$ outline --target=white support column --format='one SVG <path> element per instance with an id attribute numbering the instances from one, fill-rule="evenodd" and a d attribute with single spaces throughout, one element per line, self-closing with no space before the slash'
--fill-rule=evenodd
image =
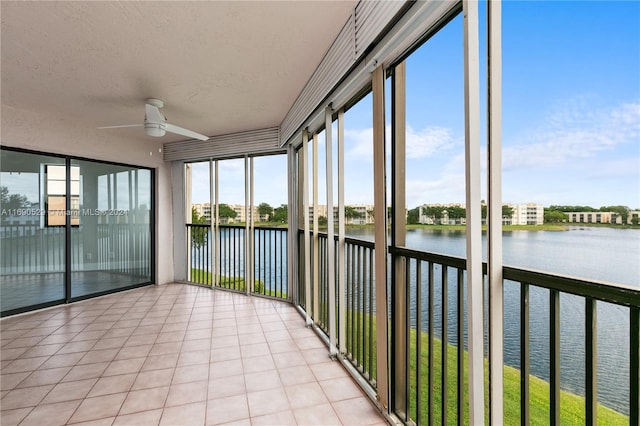
<path id="1" fill-rule="evenodd" d="M 296 154 L 293 146 L 290 143 L 287 147 L 287 156 L 288 178 L 287 182 L 288 188 L 288 199 L 287 222 L 288 226 L 287 251 L 287 292 L 289 300 L 295 304 L 299 299 L 299 287 L 293 284 L 296 280 L 298 268 L 298 258 L 294 256 L 295 251 L 292 249 L 298 245 L 298 239 L 299 215 L 297 214 L 299 207 L 297 182 L 299 177 L 295 159 Z"/>
<path id="2" fill-rule="evenodd" d="M 255 291 L 255 241 L 254 228 L 255 224 L 254 205 L 254 157 L 249 157 L 250 187 L 249 218 L 249 268 L 250 281 L 247 286 L 251 293 Z"/>
<path id="3" fill-rule="evenodd" d="M 338 314 L 338 322 L 339 326 L 338 337 L 339 348 L 341 354 L 346 354 L 346 303 L 345 282 L 346 278 L 345 265 L 345 212 L 344 189 L 345 185 L 344 176 L 344 109 L 338 111 L 338 133 L 337 137 L 338 161 L 338 251 L 337 255 L 338 275 L 338 303 L 339 307 Z"/>
<path id="4" fill-rule="evenodd" d="M 333 358 L 337 354 L 336 341 L 336 310 L 335 267 L 334 219 L 333 210 L 333 159 L 332 110 L 331 106 L 325 107 L 325 122 L 326 182 L 327 226 L 327 276 L 329 307 L 329 332 L 330 354 Z"/>
<path id="5" fill-rule="evenodd" d="M 313 307 L 311 315 L 315 322 L 318 320 L 319 312 L 319 251 L 318 224 L 319 219 L 318 208 L 318 137 L 317 133 L 313 133 L 313 163 L 312 167 L 313 171 L 313 225 L 313 297 Z"/>
<path id="6" fill-rule="evenodd" d="M 308 147 L 309 141 L 308 132 L 305 128 L 302 135 L 302 152 L 303 172 L 303 211 L 304 233 L 304 247 L 305 299 L 306 323 L 309 327 L 313 322 L 311 312 L 311 262 L 310 258 L 311 246 L 310 235 L 309 212 L 309 181 L 308 158 Z"/>
<path id="7" fill-rule="evenodd" d="M 467 287 L 469 380 L 469 423 L 475 425 L 484 424 L 484 407 L 483 300 L 482 243 L 481 214 L 481 192 L 480 129 L 479 48 L 478 5 L 476 1 L 463 0 L 464 28 L 465 140 L 466 196 Z"/>
<path id="8" fill-rule="evenodd" d="M 245 155 L 244 160 L 245 184 L 245 227 L 244 244 L 245 288 L 246 295 L 250 294 L 251 281 L 249 260 L 250 258 L 249 249 L 250 245 L 249 228 L 249 219 L 250 197 L 250 180 L 249 161 L 249 157 Z"/>
<path id="9" fill-rule="evenodd" d="M 502 221 L 501 138 L 501 77 L 502 63 L 501 34 L 501 0 L 488 0 L 487 5 L 487 20 L 488 46 L 487 50 L 488 90 L 487 96 L 488 104 L 487 124 L 488 132 L 488 189 L 487 193 L 488 205 L 488 272 L 489 294 L 489 342 L 490 374 L 489 378 L 490 388 L 490 423 L 495 425 L 504 424 L 504 404 L 503 400 L 504 384 L 504 317 Z"/>
<path id="10" fill-rule="evenodd" d="M 191 197 L 192 191 L 192 168 L 191 164 L 184 164 L 184 195 L 183 204 L 185 223 L 192 223 L 192 201 Z M 187 254 L 186 258 L 185 273 L 186 280 L 190 282 L 192 273 L 191 270 L 191 235 L 186 231 L 187 227 L 183 227 L 183 231 L 185 234 L 185 244 L 184 249 Z M 111 194 L 109 194 L 108 199 L 111 203 Z M 109 178 L 108 180 L 109 184 L 111 181 Z M 111 185 L 107 188 L 110 189 Z M 111 210 L 111 205 L 109 207 Z"/>
<path id="11" fill-rule="evenodd" d="M 373 143 L 374 193 L 375 240 L 375 268 L 374 272 L 376 299 L 376 340 L 377 362 L 377 393 L 378 401 L 384 409 L 388 409 L 389 399 L 388 376 L 388 336 L 387 279 L 386 267 L 387 263 L 386 188 L 385 165 L 385 110 L 384 87 L 384 69 L 379 65 L 373 72 L 372 78 L 373 96 Z"/>
<path id="12" fill-rule="evenodd" d="M 212 238 L 214 241 L 216 240 L 215 219 L 213 212 L 214 190 L 214 169 L 213 160 L 209 159 L 209 183 L 210 191 L 209 195 L 210 205 L 210 222 L 208 238 Z M 214 243 L 209 240 L 207 242 L 210 248 L 209 255 L 210 253 L 210 260 L 209 265 L 211 265 L 211 279 L 212 289 L 215 288 L 217 269 L 217 252 Z"/>
<path id="13" fill-rule="evenodd" d="M 216 254 L 214 270 L 215 274 L 213 282 L 215 286 L 219 286 L 220 274 L 220 265 L 219 260 L 221 259 L 220 252 L 220 241 L 219 234 L 220 230 L 219 225 L 220 222 L 219 217 L 219 168 L 218 159 L 215 162 L 215 178 L 214 182 L 215 194 L 215 201 L 214 208 L 211 212 L 212 216 L 215 220 L 214 221 L 215 231 L 213 235 L 214 241 L 214 246 Z"/>

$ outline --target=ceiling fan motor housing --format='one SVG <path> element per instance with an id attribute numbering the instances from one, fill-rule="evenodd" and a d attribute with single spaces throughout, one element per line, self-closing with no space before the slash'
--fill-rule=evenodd
<path id="1" fill-rule="evenodd" d="M 161 137 L 165 135 L 166 131 L 164 127 L 161 123 L 152 123 L 146 122 L 144 125 L 146 133 L 148 136 L 157 137 Z"/>

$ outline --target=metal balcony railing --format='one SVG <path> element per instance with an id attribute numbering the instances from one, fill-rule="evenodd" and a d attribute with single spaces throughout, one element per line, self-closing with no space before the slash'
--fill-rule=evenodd
<path id="1" fill-rule="evenodd" d="M 246 231 L 244 227 L 224 225 L 220 225 L 214 238 L 209 224 L 186 224 L 188 247 L 188 281 L 197 284 L 244 292 L 246 291 L 246 267 L 248 263 L 245 258 Z M 288 247 L 287 242 L 287 230 L 283 228 L 253 227 L 253 252 L 252 256 L 254 281 L 250 288 L 251 293 L 284 299 L 289 299 L 287 272 Z"/>

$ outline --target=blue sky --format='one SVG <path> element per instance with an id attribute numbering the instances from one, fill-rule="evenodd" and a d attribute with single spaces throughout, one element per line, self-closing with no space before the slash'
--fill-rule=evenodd
<path id="1" fill-rule="evenodd" d="M 504 1 L 503 9 L 503 202 L 524 203 L 588 205 L 625 205 L 640 209 L 640 1 L 565 1 Z M 409 208 L 425 203 L 464 202 L 464 146 L 462 17 L 458 16 L 407 59 L 407 204 Z M 346 203 L 373 203 L 371 129 L 371 99 L 370 94 L 345 114 Z M 256 203 L 264 201 L 275 206 L 286 202 L 286 160 L 263 157 L 256 159 Z M 242 160 L 221 162 L 221 202 L 244 203 Z M 324 203 L 324 175 L 321 171 L 320 203 Z M 324 142 L 319 145 L 321 170 L 324 166 Z M 484 104 L 485 74 L 484 63 L 481 78 Z M 194 180 L 207 177 L 206 173 L 195 171 Z M 194 201 L 204 201 L 194 194 Z"/>

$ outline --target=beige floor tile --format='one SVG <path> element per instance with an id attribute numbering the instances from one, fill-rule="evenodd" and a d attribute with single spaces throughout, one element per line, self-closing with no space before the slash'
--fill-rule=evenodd
<path id="1" fill-rule="evenodd" d="M 262 356 L 270 354 L 270 350 L 267 343 L 256 343 L 258 344 L 241 345 L 240 347 L 241 353 L 243 358 Z"/>
<path id="2" fill-rule="evenodd" d="M 151 410 L 129 414 L 125 414 L 117 416 L 113 422 L 113 426 L 132 426 L 136 425 L 143 426 L 148 426 L 155 425 L 159 424 L 163 409 L 154 409 L 156 410 Z"/>
<path id="3" fill-rule="evenodd" d="M 1 401 L 2 410 L 10 410 L 20 408 L 37 406 L 46 395 L 55 386 L 51 385 L 46 385 L 44 386 L 31 387 L 29 388 L 15 389 L 9 392 Z"/>
<path id="4" fill-rule="evenodd" d="M 164 409 L 160 423 L 160 426 L 179 426 L 188 425 L 192 426 L 203 425 L 205 424 L 206 410 L 207 402 L 205 401 L 173 407 L 168 407 Z"/>
<path id="5" fill-rule="evenodd" d="M 180 353 L 174 353 L 172 354 L 161 355 L 155 356 L 148 356 L 145 361 L 142 367 L 141 371 L 146 371 L 159 369 L 174 368 L 176 367 L 177 361 Z"/>
<path id="6" fill-rule="evenodd" d="M 209 376 L 209 366 L 208 362 L 203 364 L 189 365 L 176 367 L 174 374 L 172 384 L 176 384 L 187 383 L 191 382 L 200 381 Z"/>
<path id="7" fill-rule="evenodd" d="M 148 359 L 144 357 L 138 357 L 140 358 L 135 358 L 120 360 L 115 360 L 110 363 L 104 372 L 104 376 L 122 375 L 123 374 L 136 373 L 140 371 L 143 365 Z"/>
<path id="8" fill-rule="evenodd" d="M 60 367 L 62 368 L 47 369 L 34 371 L 23 381 L 16 387 L 20 387 L 18 388 L 37 386 L 52 384 L 56 384 L 61 381 L 64 376 L 71 370 L 71 367 Z"/>
<path id="9" fill-rule="evenodd" d="M 275 364 L 278 369 L 286 369 L 292 367 L 297 366 L 308 365 L 301 351 L 296 350 L 292 352 L 285 352 L 274 354 L 273 357 Z"/>
<path id="10" fill-rule="evenodd" d="M 130 346 L 122 347 L 114 358 L 114 360 L 122 360 L 134 358 L 145 357 L 148 355 L 153 345 L 151 344 L 147 344 L 143 345 Z"/>
<path id="11" fill-rule="evenodd" d="M 210 356 L 211 352 L 208 348 L 204 350 L 185 351 L 183 347 L 183 351 L 180 353 L 177 365 L 179 367 L 200 364 L 208 364 L 210 361 Z"/>
<path id="12" fill-rule="evenodd" d="M 268 371 L 247 374 L 243 377 L 245 377 L 246 388 L 247 392 L 254 392 L 258 391 L 271 389 L 283 387 L 281 381 L 277 371 L 272 370 Z"/>
<path id="13" fill-rule="evenodd" d="M 234 359 L 234 360 L 215 362 L 210 363 L 209 376 L 211 378 L 218 378 L 236 375 L 244 373 L 242 359 Z"/>
<path id="14" fill-rule="evenodd" d="M 78 399 L 84 399 L 98 380 L 96 377 L 91 379 L 61 383 L 57 384 L 46 396 L 42 402 L 47 404 L 52 403 L 75 400 Z"/>
<path id="15" fill-rule="evenodd" d="M 172 384 L 169 393 L 165 406 L 173 406 L 187 404 L 207 400 L 208 380 L 179 384 Z"/>
<path id="16" fill-rule="evenodd" d="M 174 372 L 173 368 L 166 369 L 145 371 L 139 373 L 131 389 L 132 390 L 137 390 L 153 388 L 157 387 L 170 386 Z"/>
<path id="17" fill-rule="evenodd" d="M 211 378 L 208 382 L 208 399 L 216 399 L 229 396 L 244 394 L 247 392 L 244 375 L 234 375 L 236 376 L 231 376 L 219 378 Z"/>
<path id="18" fill-rule="evenodd" d="M 247 393 L 247 396 L 251 417 L 274 413 L 281 411 L 285 411 L 290 409 L 290 405 L 284 390 L 285 389 L 279 388 L 263 391 Z"/>
<path id="19" fill-rule="evenodd" d="M 297 409 L 322 404 L 329 402 L 318 382 L 310 382 L 286 387 L 285 390 L 290 404 L 293 409 Z"/>
<path id="20" fill-rule="evenodd" d="M 119 350 L 120 349 L 112 348 L 111 349 L 95 350 L 88 351 L 84 357 L 78 362 L 78 365 L 85 364 L 91 364 L 99 362 L 113 361 Z"/>
<path id="21" fill-rule="evenodd" d="M 0 390 L 11 390 L 18 386 L 22 381 L 32 374 L 31 372 L 17 372 L 19 373 L 4 374 L 0 375 Z"/>
<path id="22" fill-rule="evenodd" d="M 266 371 L 274 370 L 276 368 L 272 356 L 270 354 L 266 355 L 243 358 L 242 360 L 244 372 L 245 374 Z"/>
<path id="23" fill-rule="evenodd" d="M 320 426 L 337 425 L 342 424 L 330 403 L 323 404 L 294 410 L 294 414 L 297 424 L 302 425 L 316 425 Z"/>
<path id="24" fill-rule="evenodd" d="M 337 361 L 331 361 L 323 363 L 311 364 L 310 367 L 318 381 L 328 380 L 331 379 L 348 377 L 348 374 L 342 365 Z"/>
<path id="25" fill-rule="evenodd" d="M 49 356 L 53 355 L 60 349 L 65 345 L 61 343 L 56 344 L 49 344 L 43 345 L 39 344 L 39 345 L 33 347 L 22 354 L 19 358 L 30 358 L 44 356 Z"/>
<path id="26" fill-rule="evenodd" d="M 320 348 L 316 349 L 313 349 L 301 351 L 308 365 L 309 364 L 322 363 L 330 360 L 328 348 Z"/>
<path id="27" fill-rule="evenodd" d="M 284 386 L 287 386 L 299 384 L 312 382 L 316 380 L 310 368 L 306 365 L 296 366 L 279 370 L 280 378 Z"/>
<path id="28" fill-rule="evenodd" d="M 76 401 L 71 401 L 40 405 L 34 408 L 20 424 L 21 426 L 62 425 L 66 424 L 82 401 L 80 400 L 74 400 Z"/>
<path id="29" fill-rule="evenodd" d="M 42 364 L 40 368 L 43 369 L 57 368 L 60 367 L 72 366 L 76 365 L 79 360 L 84 356 L 84 352 L 79 353 L 61 354 L 57 354 L 50 357 L 47 361 Z"/>
<path id="30" fill-rule="evenodd" d="M 332 404 L 339 417 L 344 424 L 356 426 L 361 425 L 369 425 L 379 423 L 381 419 L 381 416 L 368 399 L 364 397 L 360 397 L 336 402 Z"/>
<path id="31" fill-rule="evenodd" d="M 99 419 L 90 421 L 75 423 L 73 423 L 73 426 L 110 426 L 114 423 L 115 417 L 109 417 L 107 418 Z"/>
<path id="32" fill-rule="evenodd" d="M 285 411 L 251 418 L 251 426 L 272 426 L 276 425 L 281 426 L 296 426 L 297 423 L 292 411 L 288 410 L 290 411 Z"/>
<path id="33" fill-rule="evenodd" d="M 117 393 L 128 392 L 136 378 L 137 374 L 132 373 L 130 374 L 111 376 L 99 378 L 98 380 L 88 395 L 90 397 L 113 394 Z"/>
<path id="34" fill-rule="evenodd" d="M 130 391 L 126 397 L 119 414 L 130 414 L 130 413 L 146 411 L 164 407 L 167 396 L 170 388 L 166 386 L 162 387 L 134 391 Z"/>
<path id="35" fill-rule="evenodd" d="M 218 425 L 227 423 L 238 420 L 248 419 L 249 413 L 247 398 L 245 395 L 239 395 L 222 398 L 209 400 L 207 403 L 206 424 L 209 425 Z"/>
<path id="36" fill-rule="evenodd" d="M 33 409 L 33 407 L 26 407 L 28 408 L 10 409 L 3 409 L 0 413 L 0 423 L 4 426 L 17 426 Z"/>
<path id="37" fill-rule="evenodd" d="M 237 359 L 241 358 L 240 347 L 238 346 L 231 346 L 233 347 L 228 347 L 213 349 L 211 351 L 210 358 L 211 362 L 216 362 Z"/>
<path id="38" fill-rule="evenodd" d="M 22 358 L 16 359 L 3 368 L 2 373 L 6 374 L 24 372 L 30 372 L 39 368 L 44 362 L 48 360 L 49 356 L 42 356 L 44 357 L 26 358 Z"/>
<path id="39" fill-rule="evenodd" d="M 127 395 L 126 393 L 115 394 L 84 399 L 69 421 L 70 423 L 74 423 L 92 420 L 102 419 L 115 416 L 120 409 Z"/>
<path id="40" fill-rule="evenodd" d="M 344 378 L 331 379 L 319 382 L 328 399 L 332 402 L 355 398 L 362 396 L 362 391 L 353 381 L 349 376 Z"/>

